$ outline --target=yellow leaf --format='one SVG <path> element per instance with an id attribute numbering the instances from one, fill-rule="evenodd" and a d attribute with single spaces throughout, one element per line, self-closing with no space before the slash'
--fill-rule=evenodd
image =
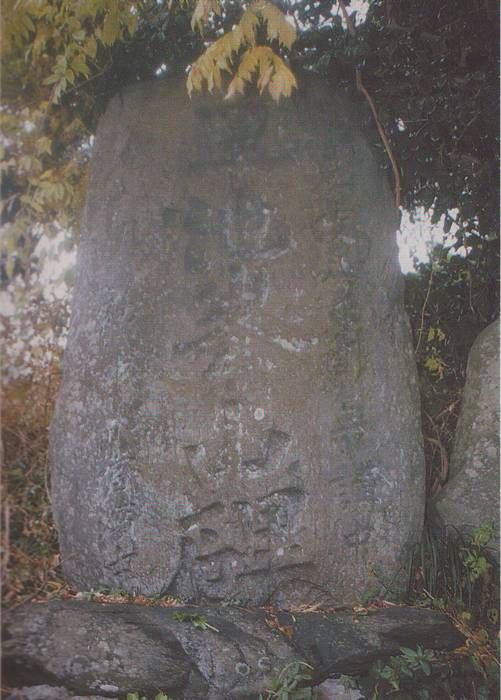
<path id="1" fill-rule="evenodd" d="M 261 74 L 258 80 L 257 87 L 261 95 L 264 90 L 268 84 L 274 71 L 274 65 L 272 64 L 265 70 Z"/>
<path id="2" fill-rule="evenodd" d="M 22 171 L 30 171 L 32 167 L 32 159 L 29 155 L 24 155 L 20 157 L 19 162 L 19 169 Z"/>
<path id="3" fill-rule="evenodd" d="M 297 87 L 297 83 L 295 77 L 288 67 L 284 63 L 281 58 L 275 55 L 274 62 L 275 68 L 275 72 L 270 80 L 268 84 L 268 90 L 273 99 L 278 102 L 282 96 L 289 97 L 292 93 L 292 89 Z"/>
<path id="4" fill-rule="evenodd" d="M 82 74 L 86 77 L 90 76 L 89 75 L 89 69 L 86 63 L 83 55 L 77 55 L 72 61 L 71 66 L 73 70 L 76 75 Z"/>
<path id="5" fill-rule="evenodd" d="M 44 85 L 49 85 L 54 83 L 58 81 L 59 79 L 59 75 L 54 73 L 53 73 L 42 81 Z"/>
<path id="6" fill-rule="evenodd" d="M 245 40 L 248 44 L 255 45 L 256 41 L 256 30 L 259 24 L 259 19 L 257 15 L 251 10 L 247 9 L 244 13 L 240 21 L 239 26 L 242 32 L 243 36 Z"/>
<path id="7" fill-rule="evenodd" d="M 74 3 L 72 8 L 75 13 L 79 17 L 83 19 L 88 17 L 93 20 L 95 19 L 96 15 L 100 8 L 100 3 L 95 2 L 95 0 L 81 0 L 77 3 Z"/>
<path id="8" fill-rule="evenodd" d="M 220 71 L 225 70 L 229 71 L 233 58 L 233 54 L 239 50 L 243 39 L 243 34 L 237 26 L 235 29 L 225 34 L 207 49 L 197 60 L 192 66 L 187 79 L 187 88 L 190 96 L 194 90 L 201 91 L 206 80 L 210 91 L 215 86 L 221 86 L 221 80 Z"/>
<path id="9" fill-rule="evenodd" d="M 129 13 L 125 21 L 129 35 L 132 36 L 137 28 L 138 18 L 137 14 L 135 14 Z"/>
<path id="10" fill-rule="evenodd" d="M 45 211 L 44 210 L 43 206 L 39 204 L 36 200 L 32 199 L 28 202 L 29 206 L 37 212 L 39 213 L 43 213 Z"/>
<path id="11" fill-rule="evenodd" d="M 90 56 L 92 58 L 96 58 L 97 44 L 96 40 L 94 36 L 90 36 L 86 41 L 83 47 L 84 50 L 86 54 Z"/>
<path id="12" fill-rule="evenodd" d="M 260 3 L 260 14 L 267 23 L 267 33 L 270 40 L 276 39 L 284 46 L 289 49 L 291 48 L 296 39 L 296 29 L 286 18 L 284 14 L 274 5 L 269 2 Z"/>
<path id="13" fill-rule="evenodd" d="M 198 0 L 192 16 L 191 26 L 194 31 L 198 28 L 200 30 L 202 29 L 203 25 L 207 23 L 210 13 L 213 12 L 217 15 L 220 15 L 222 11 L 220 0 Z"/>
<path id="14" fill-rule="evenodd" d="M 104 21 L 101 35 L 101 39 L 104 45 L 112 45 L 116 41 L 119 36 L 120 32 L 120 27 L 117 12 L 107 12 Z"/>
<path id="15" fill-rule="evenodd" d="M 44 137 L 39 138 L 36 143 L 37 151 L 38 154 L 46 153 L 50 154 L 52 150 L 52 142 L 50 138 L 46 136 L 42 136 Z"/>
<path id="16" fill-rule="evenodd" d="M 211 94 L 214 88 L 221 89 L 222 82 L 221 71 L 220 67 L 216 63 L 212 70 L 207 77 L 208 89 Z"/>
<path id="17" fill-rule="evenodd" d="M 261 93 L 267 87 L 270 94 L 274 100 L 278 101 L 281 96 L 290 96 L 293 88 L 297 87 L 296 78 L 280 57 L 274 53 L 270 47 L 264 46 L 256 46 L 248 49 L 244 54 L 234 77 L 229 86 L 226 97 L 228 98 L 238 93 L 243 93 L 245 84 L 251 82 L 257 74 L 257 86 Z"/>
<path id="18" fill-rule="evenodd" d="M 187 80 L 187 88 L 190 98 L 193 90 L 198 91 L 202 90 L 203 80 L 203 76 L 201 72 L 199 67 L 195 64 L 191 69 L 188 75 Z"/>
<path id="19" fill-rule="evenodd" d="M 256 48 L 251 48 L 246 51 L 238 67 L 237 74 L 241 79 L 247 82 L 250 82 L 254 73 L 259 69 L 260 62 L 266 61 L 266 53 L 262 49 L 268 49 L 268 47 L 254 47 Z"/>
<path id="20" fill-rule="evenodd" d="M 11 254 L 7 260 L 6 264 L 5 265 L 5 272 L 8 279 L 11 279 L 13 275 L 15 264 L 15 259 Z"/>
<path id="21" fill-rule="evenodd" d="M 31 18 L 28 14 L 24 14 L 22 17 L 22 21 L 24 25 L 29 31 L 34 32 L 35 32 L 35 26 Z"/>
<path id="22" fill-rule="evenodd" d="M 242 78 L 237 75 L 233 77 L 228 87 L 225 99 L 229 99 L 230 98 L 238 93 L 244 94 L 245 84 Z"/>
<path id="23" fill-rule="evenodd" d="M 269 46 L 256 46 L 256 36 L 260 21 L 266 22 L 268 38 L 275 39 L 282 45 L 290 49 L 296 38 L 296 31 L 279 9 L 266 0 L 255 0 L 244 12 L 239 24 L 231 31 L 226 33 L 210 46 L 205 51 L 192 66 L 187 79 L 187 86 L 190 96 L 194 90 L 202 90 L 205 82 L 209 91 L 221 86 L 221 71 L 230 71 L 235 56 L 246 44 L 251 46 L 245 52 L 235 74 L 228 87 L 226 97 L 245 92 L 245 83 L 250 83 L 256 76 L 258 89 L 261 93 L 267 88 L 273 99 L 278 101 L 282 96 L 290 96 L 293 88 L 297 87 L 295 77 L 282 60 Z M 220 0 L 198 0 L 192 19 L 192 27 L 199 26 L 208 19 L 209 12 L 220 10 Z"/>

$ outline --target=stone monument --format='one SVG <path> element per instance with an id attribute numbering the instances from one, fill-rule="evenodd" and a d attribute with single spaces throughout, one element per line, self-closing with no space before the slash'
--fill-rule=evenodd
<path id="1" fill-rule="evenodd" d="M 78 263 L 71 327 L 64 365 L 64 377 L 51 432 L 53 500 L 65 574 L 81 590 L 104 584 L 146 594 L 169 593 L 191 600 L 292 603 L 328 600 L 348 604 L 374 585 L 398 590 L 406 548 L 419 537 L 423 519 L 425 474 L 420 431 L 418 392 L 410 332 L 404 311 L 395 237 L 397 218 L 384 174 L 378 169 L 351 104 L 312 76 L 303 78 L 295 96 L 278 105 L 254 95 L 225 102 L 220 96 L 188 98 L 183 80 L 169 79 L 137 84 L 113 98 L 98 128 Z"/>

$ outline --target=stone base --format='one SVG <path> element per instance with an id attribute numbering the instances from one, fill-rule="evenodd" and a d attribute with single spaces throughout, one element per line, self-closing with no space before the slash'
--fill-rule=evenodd
<path id="1" fill-rule="evenodd" d="M 134 691 L 153 699 L 160 689 L 175 700 L 253 700 L 266 690 L 284 667 L 296 660 L 311 665 L 311 685 L 317 685 L 336 674 L 362 674 L 376 659 L 399 653 L 400 646 L 414 647 L 418 644 L 436 650 L 453 649 L 463 643 L 463 638 L 444 614 L 428 610 L 409 608 L 378 609 L 361 616 L 352 612 L 270 613 L 262 609 L 250 610 L 233 607 L 162 607 L 65 601 L 25 605 L 5 614 L 3 658 L 3 687 L 23 689 L 12 693 L 12 699 L 35 700 L 55 700 L 79 697 L 125 698 L 127 693 Z M 199 629 L 189 620 L 179 620 L 179 614 L 201 616 L 213 629 Z M 53 691 L 52 697 L 43 694 L 44 688 Z"/>

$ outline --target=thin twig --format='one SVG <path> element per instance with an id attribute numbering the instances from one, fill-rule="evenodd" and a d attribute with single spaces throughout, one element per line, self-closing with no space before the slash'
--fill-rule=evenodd
<path id="1" fill-rule="evenodd" d="M 79 82 L 71 88 L 64 91 L 63 95 L 71 94 L 76 91 L 100 77 L 110 69 L 112 65 L 112 61 L 109 61 L 102 69 L 87 79 Z"/>
<path id="2" fill-rule="evenodd" d="M 425 435 L 425 440 L 438 447 L 440 455 L 441 467 L 439 478 L 435 477 L 431 490 L 431 496 L 435 495 L 440 490 L 447 480 L 449 467 L 447 452 L 443 444 L 438 438 L 433 438 Z"/>
<path id="3" fill-rule="evenodd" d="M 420 326 L 419 330 L 418 341 L 415 350 L 416 355 L 421 343 L 422 336 L 424 329 L 424 317 L 426 308 L 429 298 L 431 291 L 434 271 L 432 266 L 431 268 L 429 281 L 426 295 L 421 312 Z"/>
<path id="4" fill-rule="evenodd" d="M 2 585 L 6 581 L 8 574 L 8 566 L 10 559 L 10 505 L 8 500 L 6 500 L 3 507 L 4 524 L 3 527 L 3 545 L 2 568 L 1 577 Z"/>
<path id="5" fill-rule="evenodd" d="M 390 144 L 383 127 L 379 119 L 376 107 L 372 98 L 363 84 L 361 70 L 356 67 L 356 87 L 364 96 L 369 105 L 375 121 L 378 131 L 386 152 L 391 163 L 395 181 L 395 206 L 399 210 L 401 201 L 401 179 L 398 165 Z M 357 34 L 350 16 L 348 14 L 343 0 L 338 0 L 340 8 L 347 25 L 348 30 L 353 37 Z"/>

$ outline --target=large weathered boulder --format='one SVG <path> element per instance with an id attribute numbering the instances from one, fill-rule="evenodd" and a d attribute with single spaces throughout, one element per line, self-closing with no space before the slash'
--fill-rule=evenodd
<path id="1" fill-rule="evenodd" d="M 420 534 L 424 504 L 424 472 L 414 360 L 402 292 L 395 237 L 396 217 L 389 191 L 346 99 L 309 77 L 294 98 L 278 106 L 256 96 L 225 103 L 218 97 L 189 100 L 183 81 L 170 80 L 139 84 L 113 98 L 97 132 L 63 380 L 51 436 L 53 503 L 66 575 L 80 589 L 103 584 L 150 594 L 165 591 L 190 599 L 292 602 L 332 597 L 338 604 L 379 583 L 397 587 L 405 548 Z"/>
<path id="2" fill-rule="evenodd" d="M 429 610 L 408 608 L 382 609 L 358 616 L 352 612 L 271 613 L 266 611 L 227 607 L 173 608 L 58 601 L 45 604 L 25 605 L 9 613 L 4 621 L 3 684 L 9 686 L 48 684 L 55 688 L 63 686 L 73 693 L 122 697 L 130 691 L 153 697 L 159 689 L 179 700 L 254 700 L 269 687 L 287 665 L 295 662 L 308 663 L 312 684 L 317 685 L 331 675 L 363 673 L 377 659 L 399 653 L 401 646 L 415 647 L 418 643 L 434 650 L 455 648 L 465 642 L 446 615 Z M 212 626 L 205 630 L 196 627 L 184 616 L 195 615 Z"/>
<path id="3" fill-rule="evenodd" d="M 478 337 L 472 347 L 468 360 L 467 375 L 460 415 L 457 426 L 451 460 L 449 481 L 436 499 L 435 505 L 443 521 L 466 534 L 471 534 L 472 530 L 487 522 L 494 523 L 497 533 L 495 538 L 493 552 L 499 561 L 499 517 L 500 509 L 499 448 L 499 404 L 500 400 L 499 355 L 499 319 L 486 328 Z"/>

